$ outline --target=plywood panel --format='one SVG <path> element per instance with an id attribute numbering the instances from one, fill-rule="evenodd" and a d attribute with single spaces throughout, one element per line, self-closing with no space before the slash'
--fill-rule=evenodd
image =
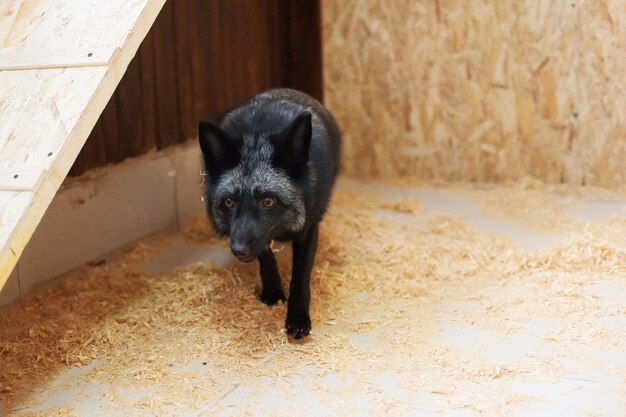
<path id="1" fill-rule="evenodd" d="M 120 48 L 119 54 L 113 56 L 108 66 L 33 70 L 0 71 L 0 170 L 26 169 L 44 176 L 39 186 L 33 191 L 0 191 L 0 286 L 3 285 L 50 202 L 78 154 L 94 124 L 165 0 L 122 0 L 103 2 L 78 2 L 67 0 L 34 0 L 30 1 L 5 1 L 0 6 L 0 47 L 14 51 L 41 51 L 51 44 L 60 50 L 96 47 Z"/>
<path id="2" fill-rule="evenodd" d="M 94 48 L 50 50 L 14 50 L 7 48 L 0 51 L 0 70 L 13 70 L 57 68 L 105 66 L 109 64 L 114 55 L 117 51 L 117 47 L 92 47 Z"/>
<path id="3" fill-rule="evenodd" d="M 0 42 L 1 47 L 10 47 L 14 49 L 35 51 L 49 49 L 52 44 L 57 49 L 102 46 L 121 46 L 134 22 L 138 21 L 148 2 L 144 0 L 111 1 L 101 2 L 78 2 L 70 0 L 34 0 L 28 1 L 10 0 L 4 1 L 0 21 L 1 33 Z"/>
<path id="4" fill-rule="evenodd" d="M 514 179 L 529 175 L 551 182 L 618 186 L 626 184 L 626 65 L 626 9 L 622 0 L 574 0 L 565 2 L 548 0 L 504 1 L 481 0 L 416 2 L 411 0 L 385 1 L 323 0 L 325 95 L 328 104 L 344 131 L 344 173 L 362 176 L 414 176 L 452 180 L 488 181 Z"/>
<path id="5" fill-rule="evenodd" d="M 67 141 L 69 132 L 73 130 L 82 113 L 107 71 L 107 67 L 95 67 L 93 68 L 80 68 L 10 71 L 0 71 L 0 107 L 3 111 L 0 115 L 0 167 L 9 169 L 14 165 L 26 166 L 45 172 L 57 158 Z"/>

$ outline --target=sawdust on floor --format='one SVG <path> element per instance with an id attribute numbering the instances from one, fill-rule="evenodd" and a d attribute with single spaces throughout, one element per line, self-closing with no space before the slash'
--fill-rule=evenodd
<path id="1" fill-rule="evenodd" d="M 0 318 L 0 390 L 5 409 L 26 402 L 61 367 L 87 364 L 97 359 L 105 359 L 84 378 L 105 379 L 117 387 L 149 385 L 158 393 L 149 401 L 118 398 L 119 410 L 143 407 L 169 414 L 178 409 L 200 409 L 209 403 L 213 414 L 221 410 L 219 399 L 243 381 L 265 377 L 284 377 L 300 373 L 304 364 L 319 378 L 331 373 L 348 370 L 362 376 L 348 389 L 376 395 L 378 389 L 369 378 L 382 371 L 397 371 L 407 376 L 402 387 L 444 396 L 449 406 L 493 413 L 525 397 L 514 393 L 486 391 L 480 386 L 491 382 L 555 376 L 561 365 L 549 358 L 580 358 L 593 349 L 626 350 L 626 340 L 619 329 L 596 324 L 590 329 L 588 320 L 601 314 L 626 314 L 585 295 L 582 288 L 609 276 L 626 279 L 626 218 L 617 218 L 588 224 L 566 221 L 570 237 L 559 245 L 533 252 L 520 248 L 502 236 L 476 228 L 453 217 L 422 213 L 419 200 L 383 201 L 352 189 L 338 192 L 321 227 L 319 247 L 312 282 L 312 336 L 300 344 L 289 341 L 283 331 L 286 305 L 268 308 L 257 299 L 260 285 L 256 265 L 234 265 L 224 268 L 204 263 L 152 275 L 140 272 L 139 263 L 160 253 L 168 245 L 169 239 L 140 243 L 129 253 L 108 264 L 90 268 L 87 278 L 68 278 L 55 287 L 31 297 Z M 551 356 L 494 366 L 481 352 L 469 352 L 440 344 L 437 319 L 442 301 L 451 299 L 480 303 L 479 310 L 459 310 L 456 317 L 481 329 L 518 335 L 528 319 L 540 311 L 543 318 L 558 320 L 561 325 L 550 337 Z M 393 210 L 419 217 L 426 227 L 412 228 L 374 215 L 380 209 Z M 196 219 L 184 228 L 183 235 L 194 241 L 215 240 L 205 219 Z M 535 189 L 515 202 L 516 212 L 531 211 L 548 201 Z M 352 407 L 339 401 L 345 391 L 320 384 L 314 387 L 339 409 Z M 350 334 L 369 334 L 376 342 L 366 351 L 351 341 Z M 204 361 L 206 373 L 172 372 L 196 360 Z M 496 188 L 489 191 L 494 210 L 508 197 Z M 289 277 L 289 257 L 279 254 L 282 278 Z M 402 402 L 382 405 L 380 411 L 402 411 Z M 57 415 L 72 415 L 71 408 L 59 408 Z M 557 216 L 561 209 L 544 211 Z"/>

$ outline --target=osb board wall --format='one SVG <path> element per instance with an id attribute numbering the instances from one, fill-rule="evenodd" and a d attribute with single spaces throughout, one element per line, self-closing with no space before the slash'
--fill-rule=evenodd
<path id="1" fill-rule="evenodd" d="M 405 175 L 456 180 L 504 180 L 530 175 L 549 181 L 613 186 L 626 184 L 626 5 L 623 0 L 525 0 L 416 1 L 412 0 L 322 0 L 326 103 L 335 114 L 344 132 L 344 173 L 377 176 Z"/>

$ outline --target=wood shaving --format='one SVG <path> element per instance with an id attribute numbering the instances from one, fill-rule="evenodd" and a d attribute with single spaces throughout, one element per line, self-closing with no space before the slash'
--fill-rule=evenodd
<path id="1" fill-rule="evenodd" d="M 313 387 L 338 413 L 354 414 L 354 406 L 341 400 L 347 393 L 366 393 L 382 401 L 373 406 L 379 413 L 410 411 L 412 406 L 405 402 L 387 403 L 375 377 L 393 371 L 405 376 L 401 387 L 445 398 L 446 407 L 465 408 L 491 414 L 501 413 L 510 404 L 528 399 L 505 389 L 511 382 L 559 378 L 567 360 L 581 360 L 599 350 L 626 351 L 623 331 L 596 320 L 603 315 L 625 315 L 625 310 L 590 296 L 584 289 L 610 278 L 626 284 L 626 218 L 615 218 L 576 227 L 561 244 L 534 252 L 516 246 L 505 237 L 479 229 L 453 217 L 425 214 L 416 200 L 381 201 L 353 190 L 338 190 L 322 227 L 312 283 L 313 336 L 301 343 L 290 342 L 282 330 L 287 307 L 283 303 L 269 309 L 258 300 L 259 284 L 257 265 L 234 264 L 224 268 L 202 263 L 152 275 L 141 273 L 140 263 L 162 251 L 168 240 L 139 243 L 134 250 L 108 264 L 91 268 L 85 278 L 69 278 L 47 291 L 28 298 L 0 318 L 0 393 L 5 409 L 31 402 L 35 392 L 63 368 L 98 363 L 82 380 L 106 381 L 119 390 L 113 403 L 118 410 L 154 410 L 170 416 L 184 409 L 216 414 L 229 407 L 228 394 L 247 382 L 265 378 L 275 382 L 279 394 L 289 399 L 291 379 L 305 373 L 316 381 Z M 529 317 L 557 322 L 558 326 L 541 337 L 551 340 L 549 353 L 530 350 L 519 359 L 494 359 L 489 346 L 467 349 L 443 339 L 441 318 L 452 314 L 455 322 L 468 324 L 477 332 L 496 332 L 512 339 L 523 336 Z M 375 215 L 382 207 L 418 218 L 425 228 L 415 229 Z M 194 219 L 182 232 L 193 240 L 213 239 L 206 219 Z M 352 383 L 342 390 L 324 384 L 327 374 L 346 372 Z M 132 399 L 120 392 L 150 385 L 150 399 Z M 277 256 L 282 277 L 289 277 L 290 257 L 286 250 Z M 450 300 L 477 305 L 476 310 L 449 306 Z M 207 372 L 190 372 L 187 367 L 200 361 Z M 251 391 L 246 398 L 262 400 L 265 391 Z"/>
<path id="2" fill-rule="evenodd" d="M 56 407 L 58 408 L 48 409 L 44 411 L 32 412 L 21 413 L 20 416 L 23 417 L 76 417 L 80 416 L 78 415 L 73 407 Z"/>
<path id="3" fill-rule="evenodd" d="M 192 242 L 207 242 L 216 239 L 216 236 L 211 225 L 207 220 L 205 214 L 197 214 L 190 219 L 181 227 L 181 233 L 186 240 Z"/>

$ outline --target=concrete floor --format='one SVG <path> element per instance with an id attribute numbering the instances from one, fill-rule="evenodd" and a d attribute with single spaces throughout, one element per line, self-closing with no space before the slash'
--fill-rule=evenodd
<path id="1" fill-rule="evenodd" d="M 506 388 L 510 391 L 539 399 L 512 406 L 501 415 L 520 416 L 626 416 L 623 399 L 626 367 L 626 352 L 598 352 L 595 360 L 604 366 L 591 370 L 587 365 L 571 363 L 568 372 L 563 374 L 558 381 L 515 382 Z M 488 345 L 490 359 L 494 364 L 523 359 L 527 351 L 542 345 L 542 336 L 559 324 L 547 320 L 529 318 L 523 337 L 478 331 L 468 324 L 456 321 L 455 311 L 480 309 L 479 303 L 448 300 L 443 307 L 447 313 L 436 318 L 441 329 L 439 343 L 443 346 L 469 350 Z M 465 195 L 452 193 L 430 188 L 414 188 L 407 194 L 404 190 L 401 196 L 419 198 L 425 211 L 458 217 L 478 227 L 506 235 L 523 247 L 533 250 L 559 243 L 564 237 L 559 234 L 537 232 L 523 226 L 488 216 Z M 71 384 L 73 388 L 51 394 L 42 391 L 36 398 L 37 406 L 15 409 L 20 412 L 48 410 L 53 407 L 72 405 L 79 416 L 124 416 L 127 410 L 114 410 L 111 392 L 116 390 L 103 382 L 80 383 L 80 375 L 86 373 L 98 363 L 88 367 L 67 369 L 49 384 L 52 388 Z M 218 404 L 207 404 L 201 409 L 176 414 L 188 416 L 216 415 L 212 410 L 220 408 L 219 416 L 242 415 L 244 410 L 250 415 L 280 415 L 280 409 L 289 409 L 284 404 L 277 408 L 278 380 L 267 379 L 234 385 L 226 391 Z M 413 405 L 411 411 L 393 415 L 430 416 L 474 416 L 480 413 L 466 409 L 447 409 L 445 398 L 435 393 L 414 392 L 398 385 L 407 375 L 389 372 L 380 374 L 372 383 L 381 395 L 389 401 Z M 181 239 L 174 242 L 164 254 L 145 263 L 143 269 L 147 272 L 157 272 L 171 268 L 209 260 L 224 265 L 232 261 L 231 256 L 223 249 L 188 243 Z M 325 404 L 319 393 L 312 393 L 309 388 L 312 382 L 307 367 L 303 366 L 299 373 L 286 376 L 292 387 L 292 394 L 289 399 L 280 400 L 300 407 L 301 415 L 320 416 L 339 415 L 332 405 Z M 596 220 L 613 215 L 626 216 L 626 202 L 614 200 L 580 200 L 575 201 L 575 213 L 581 220 Z M 626 284 L 624 279 L 609 278 L 586 289 L 589 295 L 598 298 L 599 302 L 624 306 L 626 298 Z M 364 391 L 345 398 L 343 406 L 353 406 L 354 415 L 379 415 L 372 396 Z M 328 387 L 340 389 L 348 385 L 353 377 L 350 370 L 327 373 L 319 383 Z M 365 334 L 354 334 L 350 339 L 352 344 L 365 351 L 375 348 L 376 342 Z M 420 228 L 410 216 L 381 209 L 379 216 Z M 613 316 L 598 318 L 623 330 L 626 338 L 626 316 L 618 317 Z M 200 359 L 189 364 L 186 369 L 173 369 L 171 372 L 206 373 Z M 122 392 L 118 390 L 116 395 L 149 398 L 151 386 L 144 386 L 133 392 Z M 263 383 L 266 394 L 260 403 L 247 395 Z M 397 190 L 373 186 L 386 198 L 392 199 L 399 196 Z M 342 184 L 368 192 L 372 187 L 355 183 Z"/>

